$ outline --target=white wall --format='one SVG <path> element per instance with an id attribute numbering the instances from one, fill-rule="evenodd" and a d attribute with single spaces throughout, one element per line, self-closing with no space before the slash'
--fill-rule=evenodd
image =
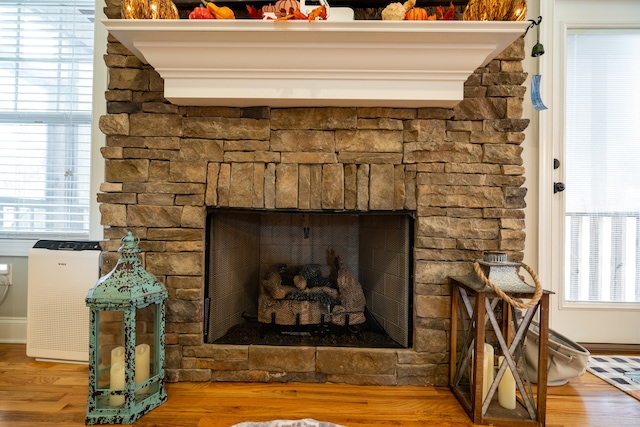
<path id="1" fill-rule="evenodd" d="M 0 258 L 0 263 L 5 263 L 12 264 L 13 285 L 9 288 L 6 300 L 0 307 L 0 342 L 25 342 L 26 338 L 27 286 L 27 257 L 4 256 Z M 4 286 L 1 286 L 0 292 L 4 292 Z"/>

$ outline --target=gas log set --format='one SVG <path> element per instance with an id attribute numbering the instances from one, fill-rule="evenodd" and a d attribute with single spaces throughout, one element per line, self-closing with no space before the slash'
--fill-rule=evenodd
<path id="1" fill-rule="evenodd" d="M 307 326 L 312 329 L 319 326 L 324 330 L 331 324 L 357 330 L 357 326 L 365 323 L 365 297 L 361 285 L 344 264 L 340 257 L 331 250 L 328 255 L 330 263 L 324 266 L 314 264 L 295 267 L 284 265 L 273 266 L 268 272 L 265 279 L 261 281 L 258 305 L 258 322 L 278 326 Z"/>
<path id="2" fill-rule="evenodd" d="M 327 254 L 327 265 L 315 264 L 297 265 L 278 264 L 271 267 L 260 282 L 257 310 L 257 315 L 249 314 L 244 315 L 245 322 L 234 326 L 222 337 L 214 342 L 221 344 L 227 343 L 242 344 L 349 346 L 364 347 L 399 347 L 398 343 L 391 339 L 380 324 L 368 310 L 362 286 L 342 260 L 332 249 Z"/>

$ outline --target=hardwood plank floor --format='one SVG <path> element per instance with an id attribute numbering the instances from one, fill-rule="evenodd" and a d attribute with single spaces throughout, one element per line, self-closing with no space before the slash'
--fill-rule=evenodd
<path id="1" fill-rule="evenodd" d="M 227 427 L 243 421 L 265 421 L 275 419 L 291 419 L 312 418 L 353 427 L 378 426 L 469 426 L 473 425 L 447 387 L 394 387 L 329 384 L 197 383 L 169 383 L 167 387 L 168 401 L 133 424 L 138 427 L 162 426 Z M 86 365 L 40 362 L 26 356 L 24 344 L 0 344 L 0 427 L 62 426 L 67 427 L 84 426 L 88 378 Z M 640 426 L 640 402 L 587 372 L 583 377 L 573 379 L 565 386 L 549 388 L 547 426 Z"/>

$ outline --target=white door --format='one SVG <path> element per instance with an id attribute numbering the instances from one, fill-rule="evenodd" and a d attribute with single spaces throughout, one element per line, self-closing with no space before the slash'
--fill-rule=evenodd
<path id="1" fill-rule="evenodd" d="M 553 304 L 551 310 L 551 327 L 575 341 L 586 343 L 640 343 L 640 4 L 636 1 L 617 1 L 557 0 L 555 4 L 552 57 L 553 103 L 548 114 L 553 114 L 553 157 L 559 160 L 559 167 L 553 171 L 553 182 L 563 183 L 566 190 L 552 194 L 554 187 L 543 189 L 550 193 L 553 214 L 551 243 Z"/>

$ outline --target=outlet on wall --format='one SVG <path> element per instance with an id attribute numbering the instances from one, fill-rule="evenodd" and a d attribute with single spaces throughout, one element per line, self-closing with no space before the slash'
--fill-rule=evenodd
<path id="1" fill-rule="evenodd" d="M 12 264 L 0 264 L 0 285 L 12 285 Z"/>

